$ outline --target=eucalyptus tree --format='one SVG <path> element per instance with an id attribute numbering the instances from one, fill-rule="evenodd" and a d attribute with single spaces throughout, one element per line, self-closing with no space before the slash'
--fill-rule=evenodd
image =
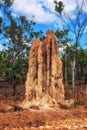
<path id="1" fill-rule="evenodd" d="M 79 80 L 87 84 L 87 50 L 82 48 L 80 48 L 77 53 L 78 53 L 77 58 L 77 62 L 76 66 L 77 70 L 77 77 L 76 75 L 77 80 Z"/>
<path id="2" fill-rule="evenodd" d="M 3 13 L 3 17 L 0 18 L 0 34 L 1 42 L 5 47 L 6 45 L 7 52 L 9 55 L 8 60 L 9 64 L 7 70 L 5 72 L 7 78 L 12 79 L 14 91 L 13 95 L 15 95 L 15 90 L 18 78 L 22 79 L 23 80 L 26 74 L 25 73 L 27 70 L 28 62 L 27 64 L 28 59 L 28 55 L 31 42 L 31 40 L 35 37 L 42 37 L 42 32 L 35 32 L 33 29 L 33 27 L 36 23 L 32 20 L 27 20 L 27 18 L 25 16 L 15 15 L 15 18 L 12 12 L 12 10 L 11 5 L 13 4 L 13 0 L 2 0 L 4 1 L 0 3 L 0 8 Z"/>
<path id="3" fill-rule="evenodd" d="M 73 39 L 72 42 L 74 48 L 73 49 L 73 57 L 71 60 L 69 57 L 70 61 L 70 62 L 72 70 L 72 84 L 74 90 L 75 84 L 75 80 L 76 70 L 77 72 L 76 67 L 76 63 L 77 65 L 76 60 L 78 58 L 76 58 L 78 54 L 77 51 L 78 53 L 78 49 L 80 46 L 87 45 L 86 43 L 87 43 L 85 40 L 84 43 L 82 39 L 85 39 L 87 34 L 87 29 L 86 31 L 87 25 L 87 13 L 85 10 L 84 12 L 84 7 L 86 3 L 87 5 L 87 1 L 86 0 L 82 0 L 81 4 L 79 4 L 79 1 L 75 0 L 76 4 L 76 8 L 73 12 L 73 17 L 74 15 L 73 19 L 70 13 L 65 13 L 64 10 L 64 6 L 63 2 L 59 1 L 58 3 L 56 0 L 55 5 L 55 7 L 56 13 L 58 17 L 59 18 L 60 18 L 64 28 L 69 30 L 70 34 L 70 35 L 72 38 Z"/>
<path id="4" fill-rule="evenodd" d="M 58 48 L 62 49 L 60 50 L 62 51 L 59 51 L 60 56 L 62 57 L 63 63 L 63 79 L 64 83 L 68 84 L 67 83 L 67 79 L 68 81 L 67 74 L 68 74 L 67 71 L 68 70 L 67 65 L 68 63 L 67 58 L 67 54 L 66 49 L 68 45 L 68 44 L 71 40 L 68 36 L 69 30 L 64 29 L 62 30 L 57 29 L 55 32 L 56 37 L 58 41 Z"/>

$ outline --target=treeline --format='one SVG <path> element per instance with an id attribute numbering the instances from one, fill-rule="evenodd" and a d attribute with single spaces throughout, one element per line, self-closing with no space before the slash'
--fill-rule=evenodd
<path id="1" fill-rule="evenodd" d="M 0 78 L 3 79 L 14 79 L 15 81 L 16 77 L 18 79 L 24 80 L 27 70 L 27 65 L 29 53 L 29 51 L 32 39 L 37 38 L 43 39 L 42 31 L 36 32 L 34 31 L 34 27 L 36 24 L 32 19 L 28 20 L 27 19 L 25 16 L 19 16 L 21 15 L 14 16 L 12 10 L 11 5 L 12 7 L 13 1 L 14 0 L 2 0 L 4 1 L 0 2 L 0 9 L 3 15 L 4 16 L 0 16 L 0 45 L 1 43 L 4 49 L 1 51 L 0 52 Z"/>
<path id="2" fill-rule="evenodd" d="M 13 95 L 15 95 L 15 91 L 17 83 L 23 81 L 25 81 L 27 71 L 28 63 L 29 51 L 32 39 L 37 38 L 43 39 L 42 31 L 36 32 L 34 31 L 34 27 L 36 24 L 32 19 L 28 20 L 27 19 L 25 16 L 19 15 L 18 14 L 14 16 L 13 13 L 12 8 L 11 8 L 14 1 L 12 0 L 3 0 L 1 1 L 0 2 L 0 8 L 2 14 L 4 14 L 0 16 L 0 43 L 3 47 L 4 49 L 0 51 L 0 81 L 5 80 L 9 82 L 11 82 L 12 85 L 14 90 Z"/>
<path id="3" fill-rule="evenodd" d="M 4 47 L 4 49 L 0 51 L 0 80 L 4 80 L 11 81 L 14 83 L 14 89 L 16 85 L 16 82 L 21 81 L 25 81 L 27 72 L 28 65 L 28 61 L 29 53 L 31 42 L 34 38 L 38 38 L 42 40 L 44 36 L 42 31 L 36 32 L 34 31 L 34 27 L 36 24 L 32 19 L 28 20 L 25 16 L 19 16 L 15 17 L 12 13 L 11 6 L 14 2 L 11 0 L 2 0 L 4 1 L 0 3 L 0 8 L 3 13 L 3 17 L 0 17 L 0 42 Z M 65 15 L 63 11 L 64 7 L 63 3 L 61 1 L 59 2 L 55 1 L 55 8 L 57 17 L 61 20 L 62 25 L 63 23 L 63 27 L 60 31 L 59 27 L 55 32 L 56 37 L 58 41 L 58 48 L 62 48 L 62 51 L 60 52 L 60 56 L 63 62 L 63 79 L 64 83 L 68 83 L 72 84 L 72 87 L 75 87 L 75 83 L 76 81 L 80 81 L 86 83 L 87 83 L 87 51 L 85 46 L 83 50 L 83 46 L 85 43 L 82 42 L 82 38 L 85 39 L 85 35 L 84 30 L 86 33 L 85 29 L 87 26 L 86 21 L 87 23 L 87 14 L 83 12 L 82 7 L 83 9 L 83 2 L 79 8 L 79 5 L 77 1 L 77 14 L 75 11 L 75 18 L 73 21 L 69 15 Z M 67 24 L 66 21 L 70 21 Z"/>
<path id="4" fill-rule="evenodd" d="M 20 81 L 25 81 L 28 68 L 28 55 L 26 51 L 25 51 L 18 56 L 14 62 L 10 61 L 12 60 L 12 53 L 10 49 L 2 49 L 4 50 L 0 51 L 0 80 L 5 80 L 9 81 L 15 78 Z M 87 50 L 81 48 L 79 49 L 78 50 L 78 55 L 76 61 L 75 80 L 76 81 L 81 81 L 85 83 L 87 83 Z M 63 64 L 63 79 L 64 83 L 70 83 L 71 85 L 72 81 L 72 71 L 71 64 L 69 58 L 71 54 L 71 60 L 72 58 L 72 50 L 71 52 L 72 47 L 67 47 L 66 49 L 66 53 L 62 54 L 61 57 Z"/>
<path id="5" fill-rule="evenodd" d="M 79 48 L 77 53 L 76 62 L 75 77 L 75 84 L 78 85 L 87 84 L 87 50 L 80 48 Z M 63 63 L 63 77 L 64 83 L 68 84 L 72 84 L 73 77 L 71 76 L 73 76 L 72 72 L 73 74 L 72 70 L 73 72 L 72 67 L 72 65 L 69 58 L 70 56 L 72 61 L 72 54 L 71 47 L 68 48 L 66 48 L 66 54 L 62 55 L 62 58 L 61 56 Z"/>

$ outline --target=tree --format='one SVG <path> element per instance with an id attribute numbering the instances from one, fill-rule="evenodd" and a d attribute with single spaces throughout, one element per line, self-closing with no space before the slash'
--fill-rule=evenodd
<path id="1" fill-rule="evenodd" d="M 27 20 L 25 16 L 20 16 L 14 17 L 11 12 L 11 6 L 13 1 L 11 0 L 2 0 L 5 1 L 1 3 L 0 8 L 3 12 L 4 16 L 4 18 L 1 18 L 1 35 L 1 39 L 4 38 L 4 43 L 1 43 L 8 48 L 6 52 L 9 56 L 7 57 L 8 63 L 8 67 L 6 71 L 5 70 L 5 75 L 7 78 L 12 80 L 13 86 L 13 91 L 14 89 L 13 95 L 15 95 L 16 86 L 17 80 L 22 78 L 23 79 L 22 77 L 24 77 L 27 67 L 27 64 L 26 64 L 28 57 L 28 52 L 30 47 L 31 41 L 34 37 L 37 37 L 42 36 L 42 32 L 34 32 L 33 27 L 36 24 L 30 19 L 31 20 Z M 22 68 L 25 67 L 25 69 Z M 1 42 L 3 42 L 2 40 Z"/>
<path id="2" fill-rule="evenodd" d="M 67 61 L 66 57 L 67 59 L 66 49 L 68 45 L 68 41 L 69 42 L 72 40 L 69 38 L 68 37 L 69 30 L 63 29 L 64 30 L 59 30 L 57 29 L 55 33 L 56 37 L 58 41 L 58 48 L 60 48 L 64 51 L 61 52 L 60 50 L 60 54 L 63 59 L 62 58 L 63 62 L 63 79 L 64 83 L 68 84 L 67 83 Z M 63 54 L 63 58 L 62 56 Z"/>
<path id="3" fill-rule="evenodd" d="M 7 50 L 4 50 L 0 51 L 0 78 L 1 80 L 5 79 L 5 71 L 7 70 L 8 64 L 7 60 L 9 56 L 8 55 Z"/>
<path id="4" fill-rule="evenodd" d="M 61 7 L 59 3 L 59 2 L 56 1 L 55 4 L 55 9 L 57 13 L 58 18 L 60 18 L 63 24 L 63 28 L 64 27 L 70 31 L 70 35 L 73 35 L 73 46 L 74 44 L 73 48 L 74 46 L 73 51 L 73 56 L 72 60 L 70 60 L 72 71 L 72 85 L 74 90 L 75 84 L 75 75 L 77 71 L 76 70 L 76 63 L 77 65 L 76 61 L 77 57 L 76 59 L 78 53 L 76 52 L 78 52 L 78 48 L 85 43 L 82 42 L 82 38 L 86 37 L 84 36 L 87 35 L 87 31 L 85 30 L 87 26 L 86 21 L 87 23 L 87 13 L 85 12 L 84 11 L 84 3 L 87 4 L 87 3 L 84 2 L 87 2 L 87 1 L 83 0 L 82 1 L 80 5 L 79 2 L 76 0 L 77 7 L 75 11 L 73 13 L 74 19 L 71 17 L 69 13 L 67 15 L 64 11 L 64 7 L 62 2 L 61 5 Z M 61 9 L 61 11 L 58 9 L 56 8 L 59 8 L 59 5 Z M 58 15 L 59 14 L 61 15 Z"/>
<path id="5" fill-rule="evenodd" d="M 55 5 L 55 10 L 61 15 L 62 12 L 64 8 L 63 2 L 59 1 L 58 3 L 56 0 L 54 1 Z"/>
<path id="6" fill-rule="evenodd" d="M 76 62 L 77 60 L 76 69 L 77 70 L 76 77 L 76 83 L 75 81 L 76 84 L 81 83 L 79 84 L 85 83 L 83 84 L 87 83 L 87 50 L 83 49 L 84 48 L 79 48 L 77 52 L 77 55 L 76 59 L 77 57 Z M 72 45 L 68 46 L 66 48 L 66 53 L 63 53 L 61 57 L 63 62 L 63 73 L 65 73 L 65 69 L 64 68 L 66 63 L 67 73 L 67 82 L 71 84 L 71 81 L 72 77 L 71 79 L 72 75 L 72 69 L 70 60 L 74 59 L 73 58 L 73 55 L 74 51 L 73 53 L 74 48 L 73 50 L 74 46 Z M 66 56 L 66 61 L 65 59 Z"/>
<path id="7" fill-rule="evenodd" d="M 87 83 L 87 50 L 86 50 L 82 48 L 81 47 L 78 51 L 77 60 L 76 68 L 78 69 L 76 69 L 77 71 L 76 75 L 77 73 L 76 78 L 76 79 L 81 81 L 85 83 Z"/>

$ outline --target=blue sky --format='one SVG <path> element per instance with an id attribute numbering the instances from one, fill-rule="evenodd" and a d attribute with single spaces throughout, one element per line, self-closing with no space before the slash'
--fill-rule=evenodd
<path id="1" fill-rule="evenodd" d="M 32 1 L 28 0 L 21 0 L 23 1 L 18 0 L 14 0 L 14 3 L 12 7 L 15 12 L 21 13 L 23 14 L 21 15 L 25 15 L 29 20 L 30 18 L 30 17 L 34 16 L 34 20 L 38 23 L 45 24 L 49 23 L 56 22 L 58 19 L 55 13 L 55 5 L 53 1 L 55 0 L 30 0 Z M 76 8 L 76 0 L 62 0 L 61 1 L 63 1 L 64 5 L 64 11 L 67 13 L 72 14 L 72 13 Z M 84 6 L 84 11 L 87 11 L 87 5 L 86 0 L 83 1 L 85 1 Z M 82 0 L 78 0 L 79 5 L 81 4 Z M 15 13 L 13 14 L 16 15 Z M 59 1 L 59 0 L 56 0 L 58 1 Z"/>
<path id="2" fill-rule="evenodd" d="M 28 18 L 26 19 L 32 19 L 38 24 L 35 26 L 35 30 L 37 31 L 41 30 L 45 33 L 48 29 L 55 30 L 58 28 L 59 28 L 63 29 L 62 28 L 61 20 L 57 17 L 55 10 L 55 5 L 53 1 L 55 0 L 14 0 L 14 3 L 12 7 L 12 15 L 15 17 L 17 17 L 19 14 L 24 15 Z M 70 15 L 73 20 L 75 16 L 74 17 L 73 12 L 76 8 L 76 1 L 78 1 L 79 6 L 82 2 L 82 0 L 62 0 L 61 1 L 63 1 L 64 7 L 64 11 L 65 13 Z M 87 13 L 87 0 L 84 0 L 84 2 L 83 11 Z M 0 16 L 4 15 L 2 14 L 4 13 L 0 11 Z M 2 47 L 0 44 L 0 49 L 2 49 Z M 87 30 L 87 29 L 85 30 L 86 32 Z M 58 1 L 59 1 L 59 0 L 56 0 Z M 67 20 L 66 22 L 68 22 Z M 1 0 L 0 1 L 1 3 Z"/>

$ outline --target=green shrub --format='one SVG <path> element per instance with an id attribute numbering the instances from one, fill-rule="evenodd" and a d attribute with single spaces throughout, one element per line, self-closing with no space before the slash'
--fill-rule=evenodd
<path id="1" fill-rule="evenodd" d="M 78 102 L 74 102 L 73 107 L 75 107 L 85 105 L 85 103 L 80 101 Z"/>
<path id="2" fill-rule="evenodd" d="M 67 109 L 68 109 L 68 106 L 65 104 L 60 104 L 60 108 Z"/>
<path id="3" fill-rule="evenodd" d="M 16 96 L 14 97 L 14 101 L 16 101 L 20 100 L 20 97 Z"/>

